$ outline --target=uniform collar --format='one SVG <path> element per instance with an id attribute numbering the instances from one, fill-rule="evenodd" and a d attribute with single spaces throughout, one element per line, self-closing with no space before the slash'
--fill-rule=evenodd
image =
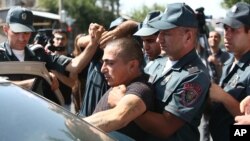
<path id="1" fill-rule="evenodd" d="M 12 51 L 8 42 L 4 42 L 4 47 L 10 57 L 11 56 L 13 55 Z"/>
<path id="2" fill-rule="evenodd" d="M 198 56 L 195 49 L 192 50 L 187 54 L 184 56 L 179 60 L 178 61 L 174 66 L 173 64 L 172 70 L 180 71 L 185 65 L 186 64 L 193 61 L 194 60 L 196 60 L 194 59 L 198 57 Z"/>
<path id="3" fill-rule="evenodd" d="M 248 51 L 248 52 L 244 54 L 240 60 L 238 61 L 236 65 L 240 68 L 242 69 L 244 66 L 250 64 L 246 62 L 250 62 L 250 51 Z M 233 64 L 235 58 L 234 57 L 230 57 L 224 64 L 227 66 L 231 66 L 229 65 Z"/>
<path id="4" fill-rule="evenodd" d="M 7 53 L 7 55 L 11 57 L 12 59 L 17 60 L 18 60 L 16 56 L 14 54 L 11 48 L 10 47 L 9 43 L 8 42 L 4 42 L 3 46 L 5 49 Z M 25 60 L 29 59 L 28 60 L 31 58 L 36 58 L 36 56 L 34 52 L 32 51 L 26 46 L 24 49 L 25 55 L 24 61 Z"/>
<path id="5" fill-rule="evenodd" d="M 237 65 L 241 68 L 242 68 L 246 65 L 249 65 L 249 63 L 246 63 L 250 61 L 250 51 L 249 51 L 243 55 L 241 59 L 237 62 Z"/>

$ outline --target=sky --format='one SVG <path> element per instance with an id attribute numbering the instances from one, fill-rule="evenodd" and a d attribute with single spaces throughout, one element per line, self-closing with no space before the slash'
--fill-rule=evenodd
<path id="1" fill-rule="evenodd" d="M 154 3 L 161 4 L 164 6 L 165 6 L 169 3 L 180 2 L 184 2 L 188 5 L 195 10 L 196 9 L 202 7 L 204 7 L 205 8 L 204 13 L 206 16 L 211 16 L 215 19 L 220 18 L 225 16 L 227 10 L 222 8 L 219 4 L 223 1 L 221 0 L 120 0 L 120 4 L 121 6 L 120 8 L 123 14 L 128 15 L 129 15 L 129 13 L 135 9 L 139 8 L 143 5 L 149 6 L 149 7 L 153 5 Z"/>

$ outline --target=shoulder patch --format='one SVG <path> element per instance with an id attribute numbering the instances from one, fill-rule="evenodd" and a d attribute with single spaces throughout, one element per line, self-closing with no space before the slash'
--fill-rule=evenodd
<path id="1" fill-rule="evenodd" d="M 184 83 L 183 93 L 182 91 L 180 100 L 181 104 L 187 107 L 195 103 L 201 94 L 201 88 L 200 84 L 194 83 L 186 83 L 185 85 Z"/>
<path id="2" fill-rule="evenodd" d="M 192 66 L 187 69 L 190 75 L 191 74 L 192 74 L 200 71 L 198 67 L 196 66 Z"/>

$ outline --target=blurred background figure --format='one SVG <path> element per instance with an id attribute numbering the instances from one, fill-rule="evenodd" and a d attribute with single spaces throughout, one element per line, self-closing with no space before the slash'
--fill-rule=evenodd
<path id="1" fill-rule="evenodd" d="M 74 86 L 72 90 L 73 98 L 72 100 L 74 104 L 75 108 L 75 112 L 78 113 L 82 104 L 82 99 L 84 95 L 87 76 L 88 70 L 88 65 L 79 73 L 77 77 L 77 81 Z M 74 40 L 74 49 L 72 53 L 73 58 L 74 57 L 80 55 L 80 53 L 84 51 L 85 47 L 88 45 L 90 38 L 90 36 L 81 33 L 77 35 Z"/>
<path id="2" fill-rule="evenodd" d="M 221 36 L 219 32 L 215 31 L 211 31 L 209 34 L 208 41 L 211 52 L 211 53 L 208 57 L 208 62 L 211 67 L 211 71 L 210 74 L 213 81 L 217 84 L 218 84 L 222 73 L 222 65 L 230 58 L 230 54 L 227 52 L 222 50 L 219 45 L 220 45 L 221 40 Z"/>
<path id="3" fill-rule="evenodd" d="M 54 53 L 52 54 L 57 54 L 61 55 L 70 56 L 70 53 L 68 51 L 68 42 L 67 31 L 66 31 L 62 29 L 54 29 L 53 32 L 53 47 L 49 48 L 48 49 Z"/>

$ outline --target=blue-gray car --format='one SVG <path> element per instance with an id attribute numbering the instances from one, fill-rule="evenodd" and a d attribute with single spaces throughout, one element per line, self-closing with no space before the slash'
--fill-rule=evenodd
<path id="1" fill-rule="evenodd" d="M 114 141 L 114 139 L 102 131 L 89 124 L 74 114 L 64 109 L 64 108 L 57 104 L 30 90 L 24 89 L 0 77 L 0 141 Z M 2 71 L 3 69 L 0 70 L 0 75 L 7 73 Z M 28 69 L 23 63 L 24 68 Z M 13 70 L 9 70 L 10 73 Z"/>

